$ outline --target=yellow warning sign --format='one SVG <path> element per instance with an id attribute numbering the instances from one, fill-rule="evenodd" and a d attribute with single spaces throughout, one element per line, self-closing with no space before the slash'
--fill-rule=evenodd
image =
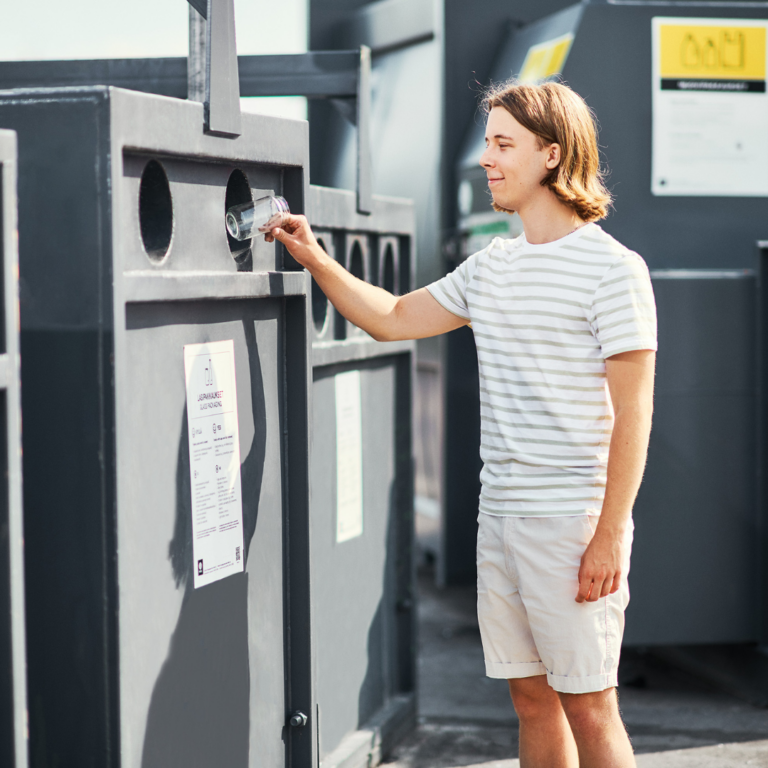
<path id="1" fill-rule="evenodd" d="M 766 28 L 762 26 L 738 26 L 671 24 L 660 24 L 660 77 L 668 78 L 765 80 L 766 75 Z"/>
<path id="2" fill-rule="evenodd" d="M 520 81 L 526 83 L 541 81 L 561 73 L 574 37 L 571 32 L 560 37 L 531 46 L 522 65 L 519 76 Z"/>

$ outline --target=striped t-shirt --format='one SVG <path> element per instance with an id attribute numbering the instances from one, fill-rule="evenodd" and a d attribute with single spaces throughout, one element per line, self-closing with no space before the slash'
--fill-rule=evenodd
<path id="1" fill-rule="evenodd" d="M 606 382 L 605 358 L 625 351 L 656 348 L 656 311 L 649 273 L 643 260 L 591 222 L 557 241 L 544 244 L 528 244 L 524 234 L 515 239 L 496 238 L 488 247 L 468 258 L 453 272 L 427 287 L 434 298 L 447 310 L 471 322 L 477 348 L 480 376 L 482 485 L 479 511 L 495 515 L 550 516 L 600 513 L 605 490 L 608 453 L 614 417 Z"/>

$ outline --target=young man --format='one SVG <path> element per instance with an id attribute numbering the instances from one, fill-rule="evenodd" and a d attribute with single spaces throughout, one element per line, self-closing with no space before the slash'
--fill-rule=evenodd
<path id="1" fill-rule="evenodd" d="M 618 243 L 593 222 L 605 217 L 610 198 L 602 183 L 593 117 L 583 100 L 563 84 L 501 86 L 487 95 L 486 150 L 481 159 L 496 209 L 520 214 L 525 234 L 509 241 L 498 238 L 438 282 L 399 298 L 351 276 L 319 248 L 304 217 L 296 216 L 272 233 L 311 273 L 339 312 L 378 340 L 430 337 L 471 323 L 477 345 L 480 376 L 483 469 L 478 538 L 478 612 L 488 676 L 507 679 L 520 724 L 521 768 L 627 768 L 636 764 L 619 714 L 615 686 L 628 592 L 626 580 L 632 536 L 631 510 L 642 476 L 650 431 L 656 339 L 655 307 L 648 271 L 641 258 Z"/>

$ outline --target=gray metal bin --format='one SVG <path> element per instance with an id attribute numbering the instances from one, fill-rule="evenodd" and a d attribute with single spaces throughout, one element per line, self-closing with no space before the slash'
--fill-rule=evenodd
<path id="1" fill-rule="evenodd" d="M 0 448 L 0 765 L 16 768 L 24 768 L 28 765 L 26 679 L 24 628 L 24 570 L 23 555 L 19 370 L 17 213 L 17 152 L 16 135 L 13 131 L 0 130 L 0 296 Z"/>
<path id="2" fill-rule="evenodd" d="M 631 599 L 627 611 L 625 643 L 629 645 L 754 642 L 760 639 L 759 620 L 764 593 L 760 585 L 760 514 L 756 506 L 756 383 L 757 367 L 756 278 L 754 270 L 653 270 L 652 277 L 659 323 L 659 343 L 653 425 L 647 467 L 634 510 L 635 534 L 630 578 Z"/>
<path id="3" fill-rule="evenodd" d="M 412 380 L 415 345 L 413 341 L 378 343 L 343 319 L 329 303 L 317 308 L 314 327 L 321 329 L 313 341 L 311 531 L 313 602 L 312 617 L 316 664 L 315 678 L 319 728 L 319 756 L 324 768 L 374 765 L 401 734 L 415 725 L 415 632 L 413 534 Z M 354 193 L 312 186 L 308 208 L 311 223 L 328 250 L 343 264 L 356 249 L 360 275 L 391 290 L 407 292 L 412 284 L 414 228 L 414 205 L 405 201 L 374 196 L 371 216 L 357 214 Z M 327 326 L 340 329 L 336 339 L 322 332 Z M 385 270 L 379 269 L 380 255 L 391 262 Z M 346 494 L 357 492 L 356 500 L 345 506 Z M 350 422 L 356 434 L 351 437 L 344 431 Z"/>
<path id="4" fill-rule="evenodd" d="M 286 196 L 293 211 L 303 211 L 307 189 L 307 124 L 243 114 L 243 134 L 235 140 L 204 135 L 202 104 L 103 87 L 0 92 L 0 124 L 18 131 L 23 376 L 27 627 L 32 764 L 88 767 L 309 766 L 318 763 L 311 657 L 309 553 L 309 330 L 306 273 L 293 270 L 281 247 L 256 240 L 250 252 L 226 238 L 224 208 L 269 191 Z M 244 549 L 244 571 L 195 590 L 193 583 L 190 457 L 183 345 L 232 339 L 239 419 Z"/>

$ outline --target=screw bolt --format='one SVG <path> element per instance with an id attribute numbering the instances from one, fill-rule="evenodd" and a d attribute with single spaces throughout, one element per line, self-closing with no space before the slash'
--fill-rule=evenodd
<path id="1" fill-rule="evenodd" d="M 290 722 L 291 727 L 303 727 L 307 725 L 308 719 L 306 714 L 299 710 L 297 710 L 291 715 Z"/>

